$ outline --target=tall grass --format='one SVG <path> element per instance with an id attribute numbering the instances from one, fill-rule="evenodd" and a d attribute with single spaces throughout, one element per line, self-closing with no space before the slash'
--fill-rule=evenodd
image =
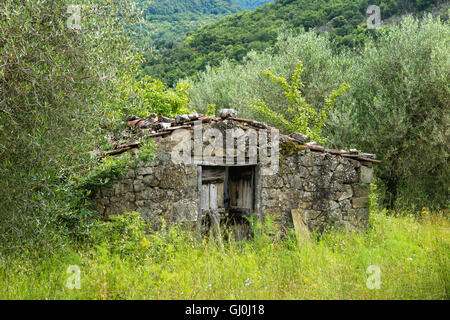
<path id="1" fill-rule="evenodd" d="M 0 263 L 0 299 L 7 299 L 450 299 L 450 283 L 449 260 L 450 254 L 449 221 L 447 216 L 429 215 L 419 219 L 412 217 L 394 217 L 378 211 L 372 213 L 370 229 L 362 233 L 345 233 L 334 231 L 310 242 L 298 242 L 292 233 L 282 240 L 274 237 L 265 225 L 262 232 L 257 232 L 253 241 L 229 241 L 198 240 L 189 232 L 173 229 L 147 235 L 138 240 L 142 235 L 137 228 L 120 229 L 127 234 L 122 238 L 133 246 L 121 246 L 118 242 L 110 243 L 108 238 L 102 243 L 76 250 L 65 248 L 51 256 L 41 257 L 36 252 L 27 256 L 3 258 Z M 366 284 L 368 278 L 367 267 L 377 265 L 381 271 L 381 289 L 369 289 Z M 69 276 L 67 270 L 70 265 L 79 265 L 81 272 L 80 289 L 69 289 L 66 285 Z"/>

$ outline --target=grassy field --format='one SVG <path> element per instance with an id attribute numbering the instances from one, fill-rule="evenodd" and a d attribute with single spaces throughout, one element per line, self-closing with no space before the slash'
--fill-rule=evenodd
<path id="1" fill-rule="evenodd" d="M 332 232 L 310 242 L 298 243 L 293 234 L 281 240 L 274 233 L 270 225 L 263 226 L 263 231 L 257 232 L 254 241 L 244 242 L 225 241 L 222 245 L 216 241 L 194 240 L 190 233 L 174 229 L 143 236 L 141 223 L 133 215 L 127 220 L 120 220 L 97 232 L 97 240 L 83 247 L 59 249 L 53 255 L 44 257 L 38 253 L 31 253 L 1 260 L 0 268 L 0 299 L 450 299 L 450 224 L 448 218 L 441 215 L 427 214 L 419 218 L 405 216 L 399 217 L 386 216 L 385 212 L 374 212 L 371 216 L 371 227 L 365 234 Z M 367 271 L 370 265 L 380 269 L 380 289 L 369 289 L 367 283 L 374 275 Z M 69 289 L 70 284 L 77 285 L 75 274 L 67 272 L 70 265 L 78 265 L 80 272 L 79 288 Z"/>

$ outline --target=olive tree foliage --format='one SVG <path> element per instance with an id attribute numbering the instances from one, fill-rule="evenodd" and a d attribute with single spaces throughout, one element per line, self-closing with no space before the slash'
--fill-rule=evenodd
<path id="1" fill-rule="evenodd" d="M 388 28 L 379 30 L 378 42 L 370 41 L 359 57 L 355 58 L 353 67 L 347 71 L 349 81 L 351 85 L 350 91 L 332 112 L 329 123 L 329 136 L 335 145 L 345 144 L 376 153 L 383 163 L 375 167 L 377 176 L 384 186 L 386 203 L 390 206 L 398 208 L 415 206 L 448 207 L 449 170 L 448 163 L 450 141 L 449 137 L 450 59 L 450 29 L 448 24 L 429 17 L 423 20 L 408 18 L 398 25 Z"/>
<path id="2" fill-rule="evenodd" d="M 91 161 L 88 153 L 102 134 L 100 115 L 104 114 L 113 96 L 113 87 L 123 76 L 138 68 L 140 61 L 136 31 L 140 32 L 143 22 L 142 7 L 137 7 L 134 1 L 114 0 L 3 0 L 0 9 L 0 234 L 4 235 L 9 232 L 16 232 L 15 238 L 25 237 L 26 232 L 40 233 L 47 223 L 39 216 L 49 203 L 40 201 L 45 193 L 47 198 L 58 197 L 47 189 L 49 185 L 76 170 L 80 170 Z"/>
<path id="3" fill-rule="evenodd" d="M 305 85 L 300 89 L 307 102 L 315 107 L 325 105 L 327 97 L 331 94 L 332 90 L 337 88 L 346 81 L 337 66 L 351 64 L 346 54 L 334 55 L 330 42 L 325 35 L 318 35 L 312 32 L 296 34 L 286 31 L 279 34 L 276 46 L 272 49 L 262 53 L 250 52 L 244 60 L 243 64 L 238 65 L 227 60 L 223 61 L 218 68 L 209 68 L 198 76 L 198 81 L 186 80 L 191 84 L 190 95 L 193 108 L 199 111 L 204 112 L 209 104 L 215 104 L 218 110 L 222 108 L 233 108 L 238 110 L 240 116 L 264 120 L 259 113 L 248 107 L 248 102 L 260 99 L 266 102 L 273 111 L 282 114 L 290 108 L 290 101 L 283 93 L 283 88 L 261 72 L 269 69 L 273 73 L 290 81 L 299 61 L 303 61 L 302 81 Z"/>

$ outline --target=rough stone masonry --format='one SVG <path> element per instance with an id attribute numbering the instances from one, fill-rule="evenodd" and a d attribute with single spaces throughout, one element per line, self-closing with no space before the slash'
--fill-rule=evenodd
<path id="1" fill-rule="evenodd" d="M 157 224 L 162 216 L 167 223 L 194 222 L 199 223 L 213 210 L 223 219 L 230 212 L 238 215 L 255 214 L 262 219 L 270 215 L 280 229 L 285 230 L 292 226 L 292 210 L 301 210 L 303 221 L 309 230 L 322 232 L 332 227 L 342 229 L 360 230 L 367 227 L 369 216 L 368 198 L 373 174 L 372 164 L 378 162 L 373 154 L 361 154 L 356 150 L 330 150 L 309 141 L 309 137 L 296 133 L 289 136 L 279 134 L 279 168 L 274 174 L 260 174 L 265 165 L 258 156 L 257 161 L 238 170 L 236 163 L 228 166 L 223 161 L 219 166 L 199 160 L 185 164 L 172 162 L 173 148 L 180 144 L 176 137 L 176 131 L 185 130 L 192 133 L 191 145 L 198 144 L 193 133 L 195 124 L 201 124 L 203 133 L 212 128 L 222 131 L 225 138 L 227 129 L 239 129 L 246 133 L 253 129 L 257 135 L 274 130 L 263 123 L 250 120 L 237 118 L 234 110 L 223 110 L 220 117 L 202 116 L 197 114 L 178 116 L 175 120 L 153 115 L 146 119 L 131 118 L 128 122 L 130 132 L 142 131 L 156 143 L 157 147 L 155 160 L 147 163 L 141 163 L 136 170 L 132 169 L 121 179 L 115 182 L 113 188 L 103 188 L 96 193 L 94 198 L 98 212 L 104 217 L 125 212 L 138 211 L 145 219 Z M 133 141 L 124 145 L 119 145 L 109 154 L 117 154 L 121 152 L 135 151 L 139 144 Z M 263 147 L 258 144 L 257 149 L 259 154 Z M 248 152 L 250 143 L 244 148 Z"/>

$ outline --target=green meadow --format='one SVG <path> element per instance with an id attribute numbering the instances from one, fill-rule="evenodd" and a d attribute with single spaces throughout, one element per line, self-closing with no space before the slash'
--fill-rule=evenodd
<path id="1" fill-rule="evenodd" d="M 340 232 L 334 231 L 308 241 L 302 240 L 298 241 L 293 233 L 283 236 L 277 233 L 270 220 L 263 225 L 254 225 L 254 239 L 236 242 L 232 236 L 221 241 L 207 237 L 199 239 L 193 232 L 177 227 L 150 233 L 145 232 L 146 225 L 137 215 L 129 214 L 116 219 L 109 225 L 100 225 L 94 233 L 97 237 L 82 249 L 70 245 L 50 255 L 33 252 L 2 260 L 0 267 L 0 299 L 7 299 L 449 299 L 450 281 L 449 261 L 450 257 L 449 221 L 447 217 L 426 212 L 422 217 L 404 216 L 400 217 L 388 216 L 385 211 L 372 212 L 370 229 L 362 233 Z M 76 278 L 79 269 L 79 283 Z"/>

